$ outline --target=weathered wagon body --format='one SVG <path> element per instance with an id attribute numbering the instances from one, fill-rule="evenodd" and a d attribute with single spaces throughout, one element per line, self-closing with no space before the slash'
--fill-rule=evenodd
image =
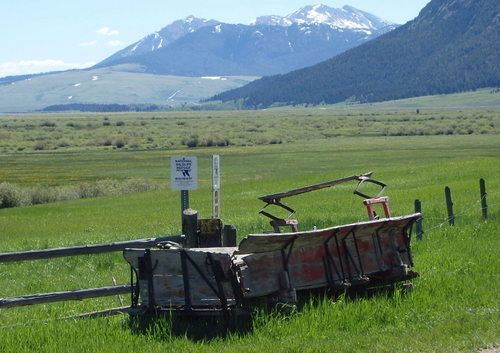
<path id="1" fill-rule="evenodd" d="M 274 233 L 249 234 L 235 247 L 148 249 L 125 249 L 124 256 L 136 274 L 134 305 L 147 309 L 176 310 L 194 312 L 213 312 L 252 307 L 255 302 L 265 301 L 295 303 L 297 291 L 319 288 L 329 288 L 340 291 L 352 286 L 369 286 L 395 282 L 415 277 L 416 273 L 409 270 L 413 263 L 410 242 L 410 228 L 421 215 L 415 214 L 399 217 L 390 217 L 362 222 L 307 231 L 297 231 L 296 222 L 277 218 L 265 213 L 272 219 L 271 223 L 275 229 Z M 267 202 L 281 205 L 280 200 L 288 193 L 280 193 L 261 198 Z M 294 232 L 280 233 L 280 226 L 290 226 Z M 372 202 L 366 202 L 370 215 Z M 387 199 L 380 201 L 387 205 Z M 295 194 L 299 188 L 290 193 Z"/>

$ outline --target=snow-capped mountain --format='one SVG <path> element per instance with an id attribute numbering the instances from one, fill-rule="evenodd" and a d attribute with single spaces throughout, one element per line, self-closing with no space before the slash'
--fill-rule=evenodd
<path id="1" fill-rule="evenodd" d="M 394 28 L 396 24 L 379 18 L 375 16 L 346 5 L 342 9 L 329 7 L 325 5 L 319 4 L 306 6 L 284 17 L 275 15 L 258 17 L 249 23 L 251 25 L 264 25 L 291 26 L 295 24 L 300 25 L 318 25 L 322 24 L 327 25 L 334 29 L 357 30 L 370 31 L 388 27 Z"/>
<path id="2" fill-rule="evenodd" d="M 149 35 L 121 50 L 111 56 L 101 63 L 110 62 L 122 57 L 133 56 L 147 54 L 167 46 L 176 40 L 190 33 L 192 33 L 204 27 L 218 25 L 219 21 L 197 18 L 191 15 L 182 20 L 178 20 L 160 30 Z"/>
<path id="3" fill-rule="evenodd" d="M 304 7 L 286 16 L 263 16 L 256 19 L 248 25 L 223 23 L 215 20 L 200 19 L 192 16 L 176 21 L 160 30 L 147 36 L 99 63 L 94 67 L 121 66 L 123 70 L 162 74 L 190 76 L 202 76 L 241 75 L 259 76 L 283 73 L 315 64 L 394 29 L 397 25 L 349 6 L 337 9 L 322 5 Z"/>

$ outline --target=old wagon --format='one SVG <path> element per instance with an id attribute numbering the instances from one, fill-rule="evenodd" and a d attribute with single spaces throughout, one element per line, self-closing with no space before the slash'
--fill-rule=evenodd
<path id="1" fill-rule="evenodd" d="M 174 245 L 156 249 L 125 249 L 124 256 L 131 266 L 133 274 L 133 306 L 142 310 L 163 310 L 198 314 L 226 312 L 251 309 L 256 303 L 267 302 L 296 303 L 297 292 L 320 288 L 329 288 L 335 291 L 342 291 L 350 287 L 371 287 L 410 279 L 418 275 L 409 269 L 413 264 L 410 242 L 410 228 L 421 215 L 417 213 L 399 217 L 391 217 L 387 197 L 381 196 L 386 185 L 371 178 L 372 173 L 365 173 L 275 194 L 259 197 L 266 204 L 260 213 L 270 219 L 272 232 L 246 235 L 237 246 L 189 248 Z M 281 202 L 284 198 L 340 184 L 352 180 L 359 181 L 354 193 L 363 197 L 369 217 L 368 221 L 303 231 L 299 230 L 298 222 L 291 218 L 295 211 Z M 372 183 L 382 188 L 377 195 L 372 196 L 361 193 L 359 187 L 365 183 Z M 276 217 L 266 210 L 270 204 L 289 210 L 290 214 L 287 218 Z M 378 216 L 373 209 L 379 203 L 383 210 L 383 216 Z"/>

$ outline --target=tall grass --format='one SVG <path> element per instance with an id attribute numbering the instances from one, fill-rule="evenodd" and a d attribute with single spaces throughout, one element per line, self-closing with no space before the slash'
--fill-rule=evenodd
<path id="1" fill-rule="evenodd" d="M 20 186 L 12 183 L 4 182 L 0 183 L 0 208 L 6 208 L 26 206 L 55 202 L 116 195 L 122 195 L 132 193 L 144 192 L 158 189 L 160 184 L 155 181 L 142 178 L 135 178 L 122 181 L 111 179 L 107 179 L 82 183 L 75 185 L 49 186 L 45 185 L 25 186 Z"/>

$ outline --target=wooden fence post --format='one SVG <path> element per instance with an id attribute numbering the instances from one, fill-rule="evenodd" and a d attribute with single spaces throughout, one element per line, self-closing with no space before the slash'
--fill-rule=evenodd
<path id="1" fill-rule="evenodd" d="M 184 233 L 186 241 L 186 247 L 191 248 L 198 248 L 198 228 L 197 224 L 198 216 L 198 211 L 188 208 L 182 212 L 182 232 Z"/>
<path id="2" fill-rule="evenodd" d="M 223 233 L 222 246 L 227 247 L 235 247 L 237 242 L 237 237 L 236 228 L 232 225 L 225 225 L 223 228 Z"/>
<path id="3" fill-rule="evenodd" d="M 481 204 L 483 219 L 487 219 L 488 218 L 487 211 L 486 188 L 485 180 L 482 177 L 480 180 L 480 190 L 481 200 Z"/>
<path id="4" fill-rule="evenodd" d="M 447 207 L 448 213 L 448 220 L 450 225 L 453 226 L 454 226 L 454 221 L 455 219 L 453 211 L 453 204 L 451 196 L 451 191 L 449 187 L 447 185 L 445 188 L 445 194 Z"/>
<path id="5" fill-rule="evenodd" d="M 416 220 L 416 235 L 417 239 L 421 240 L 424 232 L 423 230 L 423 226 L 422 222 L 423 220 L 423 216 Z M 416 201 L 415 199 L 415 213 L 421 213 L 422 211 L 421 202 L 418 198 Z"/>

